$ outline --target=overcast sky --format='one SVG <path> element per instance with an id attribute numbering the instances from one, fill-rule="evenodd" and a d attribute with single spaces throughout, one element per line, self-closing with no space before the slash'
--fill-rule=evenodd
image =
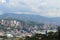
<path id="1" fill-rule="evenodd" d="M 60 0 L 0 0 L 0 14 L 7 13 L 13 13 L 22 14 L 23 13 L 28 14 L 32 14 L 44 16 L 51 17 L 60 17 Z"/>

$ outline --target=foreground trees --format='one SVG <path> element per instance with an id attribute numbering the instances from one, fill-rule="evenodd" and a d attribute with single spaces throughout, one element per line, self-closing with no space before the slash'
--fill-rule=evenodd
<path id="1" fill-rule="evenodd" d="M 26 40 L 58 40 L 58 32 L 52 33 L 54 32 L 51 32 L 47 33 L 47 35 L 45 34 L 35 34 L 34 36 L 30 37 L 27 36 L 25 39 Z"/>

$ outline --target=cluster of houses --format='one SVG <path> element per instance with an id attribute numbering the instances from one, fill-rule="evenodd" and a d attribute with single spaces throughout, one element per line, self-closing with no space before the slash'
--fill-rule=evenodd
<path id="1" fill-rule="evenodd" d="M 4 19 L 0 20 L 0 23 L 1 25 L 8 26 L 8 29 L 9 29 L 9 27 L 16 27 L 13 30 L 9 30 L 5 32 L 3 31 L 2 30 L 0 31 L 0 36 L 2 35 L 3 36 L 3 35 L 6 35 L 7 37 L 13 37 L 13 36 L 17 36 L 18 37 L 18 36 L 22 36 L 23 37 L 23 36 L 31 36 L 36 33 L 46 34 L 46 31 L 48 33 L 48 32 L 57 32 L 57 30 L 56 29 L 48 30 L 49 27 L 49 25 L 43 25 L 43 27 L 40 24 L 38 27 L 37 25 L 34 25 L 34 27 L 30 26 L 27 24 L 23 26 L 21 22 L 15 20 L 4 20 Z M 40 30 L 41 28 L 45 30 Z M 55 28 L 51 26 L 52 28 Z M 55 26 L 56 27 L 56 26 Z M 15 29 L 16 28 L 16 29 Z M 27 32 L 28 31 L 28 32 Z"/>

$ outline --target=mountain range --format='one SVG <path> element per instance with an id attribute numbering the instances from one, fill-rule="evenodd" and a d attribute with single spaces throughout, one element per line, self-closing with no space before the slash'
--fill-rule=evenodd
<path id="1" fill-rule="evenodd" d="M 50 18 L 43 16 L 38 15 L 26 14 L 18 14 L 10 13 L 7 13 L 0 15 L 0 19 L 7 19 L 5 18 L 9 19 L 10 18 L 15 19 L 19 19 L 25 21 L 32 21 L 40 23 L 59 23 L 60 25 L 60 17 L 56 17 Z"/>

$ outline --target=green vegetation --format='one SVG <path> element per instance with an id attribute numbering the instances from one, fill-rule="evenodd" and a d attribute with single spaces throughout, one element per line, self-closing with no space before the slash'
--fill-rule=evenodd
<path id="1" fill-rule="evenodd" d="M 27 36 L 25 39 L 26 40 L 58 40 L 58 32 L 54 33 L 53 32 L 49 32 L 46 36 L 46 34 L 35 34 L 34 36 L 30 37 Z"/>

